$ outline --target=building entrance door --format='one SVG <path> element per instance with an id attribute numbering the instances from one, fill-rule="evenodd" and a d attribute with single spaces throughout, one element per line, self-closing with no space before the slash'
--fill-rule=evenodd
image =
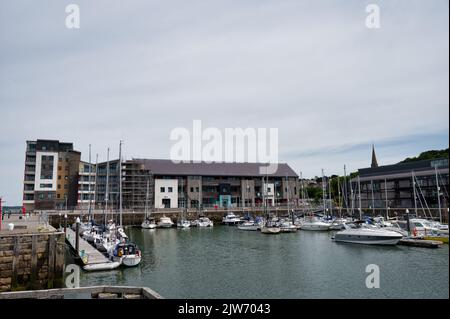
<path id="1" fill-rule="evenodd" d="M 166 198 L 164 198 L 163 200 L 162 198 L 162 203 L 165 209 L 166 208 L 171 208 L 170 204 L 171 202 L 171 200 Z"/>

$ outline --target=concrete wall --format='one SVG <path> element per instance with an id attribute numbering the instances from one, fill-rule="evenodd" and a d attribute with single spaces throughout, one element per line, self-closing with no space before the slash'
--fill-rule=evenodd
<path id="1" fill-rule="evenodd" d="M 164 208 L 163 199 L 170 199 L 170 208 L 178 208 L 178 179 L 155 179 L 155 208 Z M 169 187 L 173 188 L 172 189 L 172 193 L 168 191 Z M 161 188 L 164 188 L 164 192 L 161 192 Z"/>
<path id="2" fill-rule="evenodd" d="M 16 234 L 0 233 L 0 291 L 7 291 L 39 289 L 59 288 L 63 286 L 64 267 L 64 233 L 57 232 L 51 233 L 26 233 Z"/>

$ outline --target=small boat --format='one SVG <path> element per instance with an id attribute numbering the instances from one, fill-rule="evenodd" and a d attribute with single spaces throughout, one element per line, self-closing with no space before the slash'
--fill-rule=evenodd
<path id="1" fill-rule="evenodd" d="M 383 245 L 396 245 L 403 237 L 403 235 L 397 232 L 396 232 L 382 228 L 370 227 L 366 226 L 363 221 L 358 221 L 346 224 L 345 225 L 345 230 L 340 231 L 336 233 L 334 237 L 334 241 L 339 242 L 343 242 L 360 244 Z"/>
<path id="2" fill-rule="evenodd" d="M 164 216 L 162 217 L 161 217 L 158 223 L 158 227 L 165 228 L 171 228 L 174 224 L 171 219 L 172 218 Z"/>
<path id="3" fill-rule="evenodd" d="M 141 259 L 141 252 L 138 248 L 136 244 L 132 242 L 127 242 L 123 243 L 120 243 L 116 245 L 110 257 L 113 262 L 118 262 L 128 267 L 136 266 L 140 263 Z"/>
<path id="4" fill-rule="evenodd" d="M 179 220 L 177 223 L 177 227 L 180 228 L 189 228 L 191 225 L 190 221 L 186 220 Z"/>
<path id="5" fill-rule="evenodd" d="M 213 222 L 207 217 L 200 217 L 197 221 L 197 226 L 200 227 L 213 227 Z"/>
<path id="6" fill-rule="evenodd" d="M 227 225 L 235 225 L 241 222 L 243 222 L 242 221 L 239 216 L 238 216 L 231 212 L 232 213 L 228 213 L 223 219 L 223 223 Z"/>
<path id="7" fill-rule="evenodd" d="M 157 226 L 154 218 L 146 218 L 141 225 L 142 228 L 145 229 L 155 229 Z"/>
<path id="8" fill-rule="evenodd" d="M 247 221 L 245 222 L 240 224 L 236 227 L 240 230 L 252 231 L 256 231 L 261 227 L 253 221 Z"/>
<path id="9" fill-rule="evenodd" d="M 447 235 L 430 235 L 428 236 L 424 236 L 424 240 L 426 240 L 439 241 L 444 243 L 449 244 L 449 236 Z"/>
<path id="10" fill-rule="evenodd" d="M 121 265 L 120 262 L 105 262 L 107 263 L 103 263 L 89 264 L 84 266 L 83 269 L 87 271 L 93 271 L 112 270 L 117 268 Z"/>
<path id="11" fill-rule="evenodd" d="M 281 228 L 280 227 L 272 226 L 264 226 L 262 227 L 261 228 L 261 233 L 266 234 L 277 234 L 281 232 Z"/>

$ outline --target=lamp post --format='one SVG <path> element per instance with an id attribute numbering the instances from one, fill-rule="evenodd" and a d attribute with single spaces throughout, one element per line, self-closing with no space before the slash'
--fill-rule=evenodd
<path id="1" fill-rule="evenodd" d="M 67 214 L 65 214 L 64 217 L 65 221 L 64 219 L 64 232 L 66 235 L 67 223 Z"/>
<path id="2" fill-rule="evenodd" d="M 59 228 L 60 230 L 62 226 L 61 221 L 62 214 L 63 213 L 59 212 Z"/>
<path id="3" fill-rule="evenodd" d="M 76 229 L 75 238 L 76 240 L 75 247 L 76 245 L 75 249 L 77 253 L 78 256 L 79 254 L 79 233 L 80 219 L 78 216 L 76 219 Z"/>

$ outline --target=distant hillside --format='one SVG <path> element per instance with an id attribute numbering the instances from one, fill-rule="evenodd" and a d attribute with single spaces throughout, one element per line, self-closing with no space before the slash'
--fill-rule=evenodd
<path id="1" fill-rule="evenodd" d="M 415 162 L 413 161 L 427 160 L 441 158 L 449 158 L 449 148 L 442 150 L 431 150 L 423 152 L 418 156 L 417 157 L 407 158 L 399 163 Z"/>

